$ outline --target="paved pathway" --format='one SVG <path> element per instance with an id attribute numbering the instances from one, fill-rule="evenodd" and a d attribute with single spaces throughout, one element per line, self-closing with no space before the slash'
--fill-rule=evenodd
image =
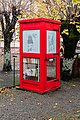
<path id="1" fill-rule="evenodd" d="M 2 87 L 9 86 L 13 86 L 14 84 L 14 80 L 13 71 L 11 72 L 0 72 L 0 89 Z M 15 84 L 19 84 L 19 72 L 16 72 L 16 73 L 15 77 L 16 75 L 15 80 Z"/>

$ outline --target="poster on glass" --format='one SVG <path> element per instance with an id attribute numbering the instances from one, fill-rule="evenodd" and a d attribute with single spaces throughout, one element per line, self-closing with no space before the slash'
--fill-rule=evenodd
<path id="1" fill-rule="evenodd" d="M 49 31 L 48 29 L 47 34 L 47 53 L 56 53 L 56 31 Z"/>
<path id="2" fill-rule="evenodd" d="M 40 53 L 40 30 L 24 30 L 23 33 L 23 52 L 28 53 Z"/>

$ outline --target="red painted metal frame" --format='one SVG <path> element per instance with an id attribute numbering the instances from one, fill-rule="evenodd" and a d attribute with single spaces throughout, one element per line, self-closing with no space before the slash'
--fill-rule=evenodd
<path id="1" fill-rule="evenodd" d="M 59 88 L 60 88 L 60 25 L 61 23 L 59 21 L 46 19 L 44 18 L 39 18 L 35 19 L 21 20 L 19 21 L 20 25 L 20 88 L 28 90 L 30 90 L 41 93 L 48 92 L 46 91 L 53 90 Z M 22 31 L 25 30 L 40 30 L 40 54 L 30 53 L 23 53 L 23 36 Z M 36 82 L 32 80 L 24 80 L 23 77 L 23 58 L 39 58 L 40 60 L 40 82 Z M 56 31 L 56 53 L 54 54 L 47 54 L 47 40 L 46 42 L 47 36 L 47 30 L 48 30 Z M 47 59 L 52 58 L 56 58 L 56 77 L 55 81 L 54 79 L 49 81 L 47 81 L 47 71 L 46 67 L 47 63 L 46 59 L 49 58 Z"/>

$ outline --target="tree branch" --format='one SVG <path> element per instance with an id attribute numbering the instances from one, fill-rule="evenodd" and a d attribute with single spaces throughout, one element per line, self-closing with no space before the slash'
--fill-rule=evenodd
<path id="1" fill-rule="evenodd" d="M 10 23 L 10 13 L 6 11 L 4 11 L 4 15 L 6 24 L 6 29 L 7 27 Z"/>
<path id="2" fill-rule="evenodd" d="M 4 33 L 4 25 L 3 18 L 2 16 L 1 23 L 2 29 L 2 33 Z"/>

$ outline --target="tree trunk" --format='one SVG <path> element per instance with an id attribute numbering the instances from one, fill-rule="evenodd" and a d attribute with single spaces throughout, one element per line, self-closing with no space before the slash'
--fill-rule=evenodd
<path id="1" fill-rule="evenodd" d="M 11 11 L 6 11 L 4 4 L 3 3 L 4 8 L 3 11 L 4 9 L 3 14 L 1 17 L 1 21 L 0 22 L 1 22 L 3 37 L 4 35 L 4 60 L 3 71 L 11 71 L 11 58 L 10 54 L 11 56 L 10 49 L 10 43 L 14 40 L 12 39 L 13 35 L 14 31 L 15 33 L 15 25 L 18 19 L 17 17 L 20 13 L 20 11 L 18 11 L 17 7 L 12 4 L 12 8 L 11 12 L 9 12 Z M 12 14 L 9 13 L 11 13 L 12 12 Z"/>
<path id="2" fill-rule="evenodd" d="M 6 39 L 5 41 L 4 39 L 4 60 L 3 71 L 11 71 L 12 70 L 11 65 L 11 57 L 10 46 L 10 42 L 7 41 L 10 41 Z"/>
<path id="3" fill-rule="evenodd" d="M 76 39 L 74 40 L 73 38 L 72 42 L 68 37 L 67 42 L 64 42 L 64 58 L 66 58 L 70 59 L 74 57 L 75 53 L 75 51 L 77 43 L 78 40 Z M 66 39 L 66 38 L 65 37 L 65 39 Z M 64 41 L 65 41 L 65 40 L 64 39 Z"/>

